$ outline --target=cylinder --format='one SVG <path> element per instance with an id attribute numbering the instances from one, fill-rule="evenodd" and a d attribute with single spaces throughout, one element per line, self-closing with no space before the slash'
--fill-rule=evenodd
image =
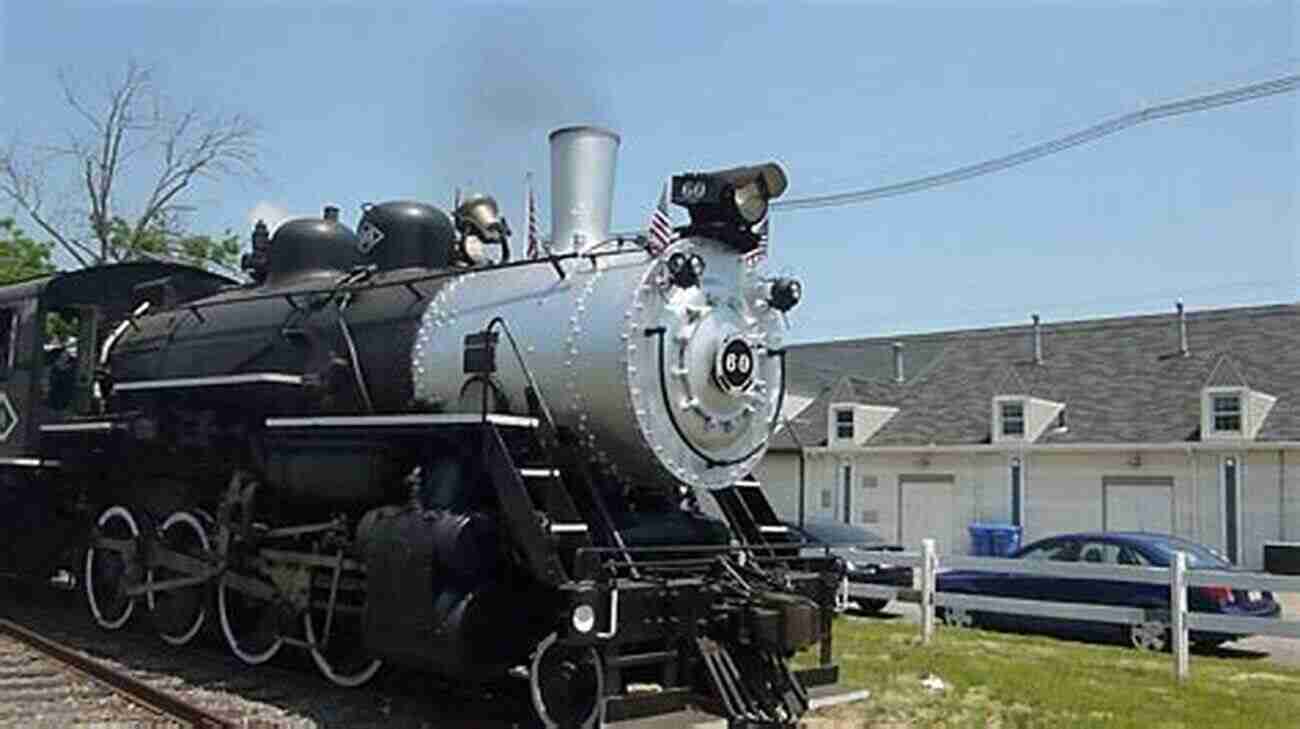
<path id="1" fill-rule="evenodd" d="M 555 130 L 550 134 L 551 166 L 552 251 L 557 254 L 584 250 L 601 242 L 609 236 L 617 155 L 620 137 L 612 131 L 594 126 L 573 126 Z"/>
<path id="2" fill-rule="evenodd" d="M 432 531 L 433 559 L 444 575 L 465 579 L 471 579 L 495 572 L 498 568 L 500 536 L 495 520 L 482 514 L 449 512 L 430 512 L 424 516 Z"/>

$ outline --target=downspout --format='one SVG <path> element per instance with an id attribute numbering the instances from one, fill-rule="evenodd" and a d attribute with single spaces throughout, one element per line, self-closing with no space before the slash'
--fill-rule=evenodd
<path id="1" fill-rule="evenodd" d="M 1286 527 L 1287 519 L 1286 511 L 1287 505 L 1286 493 L 1285 468 L 1286 464 L 1285 457 L 1285 449 L 1279 449 L 1278 453 L 1279 467 L 1278 471 L 1279 499 L 1279 540 L 1285 542 L 1287 539 L 1287 531 Z"/>
<path id="2" fill-rule="evenodd" d="M 799 459 L 799 497 L 798 520 L 801 530 L 805 524 L 806 494 L 805 486 L 806 472 L 806 466 L 804 450 L 801 444 L 798 449 Z"/>
<path id="3" fill-rule="evenodd" d="M 1194 541 L 1203 541 L 1201 518 L 1199 506 L 1200 500 L 1199 465 L 1194 448 L 1189 444 L 1184 448 L 1191 467 L 1192 491 L 1192 512 L 1194 532 Z"/>

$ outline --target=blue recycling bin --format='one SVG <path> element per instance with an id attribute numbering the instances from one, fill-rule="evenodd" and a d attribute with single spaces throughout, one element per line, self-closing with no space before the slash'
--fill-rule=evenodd
<path id="1" fill-rule="evenodd" d="M 991 556 L 992 544 L 991 533 L 985 525 L 977 524 L 971 524 L 969 530 L 971 541 L 971 552 L 972 556 L 983 557 Z"/>
<path id="2" fill-rule="evenodd" d="M 1004 557 L 1008 556 L 1020 547 L 1021 537 L 1021 528 L 1011 524 L 983 523 L 970 524 L 969 530 L 972 541 L 972 556 L 999 557 Z"/>
<path id="3" fill-rule="evenodd" d="M 1006 524 L 992 531 L 992 556 L 1007 557 L 1020 548 L 1022 531 L 1018 526 Z"/>

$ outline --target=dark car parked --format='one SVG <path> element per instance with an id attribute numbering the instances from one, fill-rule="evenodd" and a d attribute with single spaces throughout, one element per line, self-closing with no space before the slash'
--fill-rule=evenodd
<path id="1" fill-rule="evenodd" d="M 1165 586 L 1099 578 L 1073 578 L 966 570 L 941 571 L 936 577 L 937 591 L 1036 600 L 1145 608 L 1157 612 L 1170 610 L 1169 589 Z M 1061 535 L 1036 541 L 1010 554 L 1008 559 L 1161 567 L 1171 566 L 1176 551 L 1186 552 L 1188 570 L 1237 571 L 1233 564 L 1210 547 L 1166 534 L 1122 532 L 1098 532 Z M 1188 589 L 1188 610 L 1234 616 L 1270 618 L 1280 616 L 1281 608 L 1269 592 L 1235 590 L 1227 587 L 1194 587 Z M 1115 631 L 1116 625 L 1071 619 L 1016 616 L 957 608 L 937 609 L 946 624 L 969 626 L 975 624 L 1023 629 Z M 1155 616 L 1147 622 L 1122 627 L 1126 640 L 1139 649 L 1164 650 L 1170 645 L 1169 624 Z M 1193 631 L 1189 637 L 1195 645 L 1212 646 L 1247 636 Z"/>
<path id="2" fill-rule="evenodd" d="M 911 567 L 881 562 L 879 554 L 867 554 L 873 551 L 903 551 L 901 546 L 889 544 L 878 535 L 864 528 L 832 521 L 806 520 L 802 527 L 793 522 L 784 522 L 792 534 L 801 538 L 805 546 L 822 549 L 829 548 L 832 553 L 844 560 L 852 596 L 852 584 L 873 584 L 911 588 L 913 584 L 913 572 Z M 857 597 L 853 599 L 864 612 L 879 612 L 889 603 L 886 599 Z"/>

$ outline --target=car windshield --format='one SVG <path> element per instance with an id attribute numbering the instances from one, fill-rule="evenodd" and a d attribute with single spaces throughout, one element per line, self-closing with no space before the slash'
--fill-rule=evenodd
<path id="1" fill-rule="evenodd" d="M 1229 569 L 1233 567 L 1232 563 L 1216 551 L 1206 546 L 1185 540 L 1170 537 L 1166 538 L 1153 539 L 1148 542 L 1155 549 L 1159 556 L 1156 561 L 1159 566 L 1169 566 L 1172 562 L 1174 553 L 1179 550 L 1187 554 L 1187 568 L 1212 568 Z"/>
<path id="2" fill-rule="evenodd" d="M 823 523 L 806 522 L 802 530 L 811 540 L 828 545 L 847 545 L 866 544 L 877 545 L 883 543 L 883 539 L 869 531 L 849 525 L 833 523 Z"/>

